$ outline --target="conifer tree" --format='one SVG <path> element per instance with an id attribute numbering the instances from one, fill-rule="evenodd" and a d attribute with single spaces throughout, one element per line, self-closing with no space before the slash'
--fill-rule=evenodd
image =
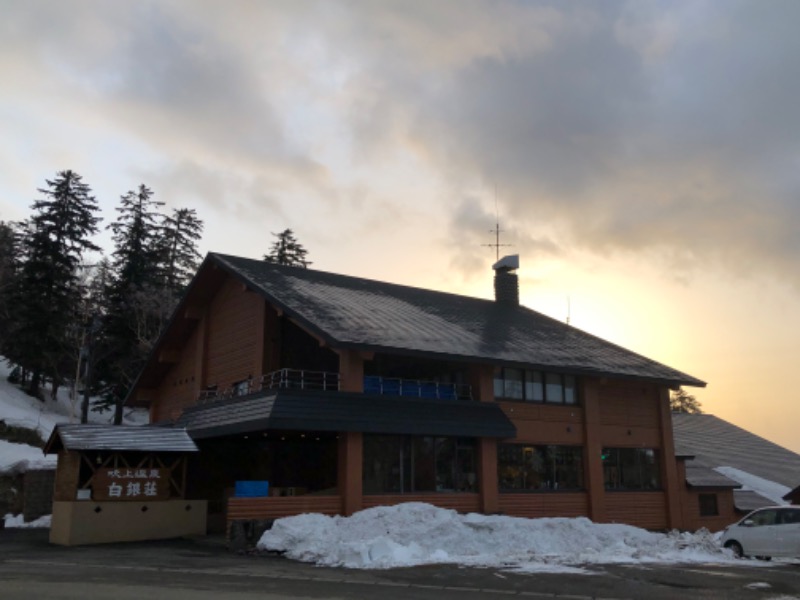
<path id="1" fill-rule="evenodd" d="M 69 371 L 69 365 L 65 365 L 65 358 L 81 295 L 78 271 L 86 252 L 100 250 L 89 238 L 97 232 L 100 218 L 94 214 L 100 209 L 88 185 L 82 182 L 81 176 L 70 170 L 58 172 L 55 179 L 46 181 L 48 187 L 37 190 L 44 196 L 32 205 L 33 215 L 21 228 L 20 255 L 21 259 L 18 275 L 14 280 L 12 295 L 15 304 L 12 331 L 14 342 L 10 359 L 31 372 L 29 392 L 37 396 L 42 377 L 49 377 L 56 386 Z"/>
<path id="2" fill-rule="evenodd" d="M 7 335 L 11 322 L 10 310 L 12 305 L 9 299 L 13 281 L 16 271 L 17 249 L 15 230 L 10 224 L 0 221 L 0 353 L 4 352 Z"/>
<path id="3" fill-rule="evenodd" d="M 149 301 L 160 289 L 160 215 L 157 208 L 164 204 L 153 199 L 153 192 L 142 183 L 137 190 L 133 190 L 121 197 L 117 220 L 110 224 L 115 245 L 112 261 L 113 276 L 106 292 L 106 303 L 102 335 L 102 348 L 98 348 L 104 359 L 97 364 L 97 378 L 107 383 L 99 409 L 115 408 L 114 423 L 119 424 L 122 419 L 122 404 L 133 379 L 140 369 L 149 350 L 148 341 L 155 337 L 153 331 L 161 325 L 160 315 L 154 315 L 148 310 L 140 310 L 144 301 Z"/>
<path id="4" fill-rule="evenodd" d="M 197 249 L 197 242 L 201 237 L 203 229 L 203 221 L 199 219 L 194 209 L 181 208 L 173 210 L 172 214 L 164 217 L 163 222 L 160 246 L 163 265 L 163 277 L 166 287 L 178 297 L 195 273 L 201 256 Z"/>
<path id="5" fill-rule="evenodd" d="M 292 229 L 285 229 L 283 232 L 271 234 L 277 238 L 273 243 L 269 253 L 263 257 L 265 261 L 283 265 L 300 266 L 306 268 L 312 263 L 306 260 L 307 250 L 295 239 Z"/>
<path id="6" fill-rule="evenodd" d="M 696 399 L 696 397 L 688 393 L 681 386 L 677 391 L 673 391 L 670 400 L 670 406 L 672 411 L 675 412 L 695 414 L 702 414 L 701 402 Z"/>

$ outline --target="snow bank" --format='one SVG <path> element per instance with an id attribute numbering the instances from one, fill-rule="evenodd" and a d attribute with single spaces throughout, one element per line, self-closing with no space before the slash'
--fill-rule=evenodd
<path id="1" fill-rule="evenodd" d="M 30 470 L 39 469 L 55 469 L 58 458 L 54 455 L 46 456 L 41 449 L 25 444 L 12 443 L 4 440 L 0 440 L 0 475 L 16 475 Z"/>
<path id="2" fill-rule="evenodd" d="M 47 515 L 30 522 L 24 522 L 23 515 L 15 515 L 8 514 L 4 516 L 5 528 L 50 528 L 52 515 Z"/>
<path id="3" fill-rule="evenodd" d="M 772 501 L 777 505 L 784 505 L 789 504 L 782 498 L 791 491 L 791 488 L 732 467 L 725 466 L 715 467 L 714 470 L 742 485 L 742 489 L 753 491 L 766 498 Z"/>
<path id="4" fill-rule="evenodd" d="M 258 549 L 283 551 L 291 558 L 320 565 L 356 568 L 389 568 L 444 563 L 533 571 L 582 572 L 571 567 L 577 565 L 656 562 L 726 562 L 734 559 L 720 549 L 714 537 L 708 532 L 659 534 L 626 525 L 612 524 L 596 524 L 585 518 L 553 518 L 531 519 L 473 514 L 464 515 L 423 503 L 407 503 L 395 506 L 370 508 L 348 517 L 330 517 L 318 514 L 306 514 L 277 520 L 272 529 L 265 532 L 258 543 Z"/>

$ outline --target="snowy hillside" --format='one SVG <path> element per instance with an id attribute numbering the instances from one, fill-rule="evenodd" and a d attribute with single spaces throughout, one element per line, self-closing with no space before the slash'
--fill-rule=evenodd
<path id="1" fill-rule="evenodd" d="M 43 403 L 26 394 L 6 380 L 11 370 L 4 358 L 0 356 L 0 420 L 11 426 L 22 427 L 36 431 L 46 441 L 56 424 L 61 423 L 77 422 L 79 418 L 80 406 L 79 402 L 71 403 L 68 389 L 60 389 L 57 401 L 50 400 L 49 395 Z M 0 474 L 18 474 L 29 469 L 55 465 L 55 457 L 45 457 L 41 449 L 24 444 L 19 444 L 0 440 Z M 125 424 L 131 425 L 144 424 L 147 420 L 146 412 L 140 410 L 133 411 L 127 410 L 125 414 Z M 109 412 L 101 414 L 90 412 L 89 417 L 91 422 L 106 423 L 111 421 L 113 415 Z"/>

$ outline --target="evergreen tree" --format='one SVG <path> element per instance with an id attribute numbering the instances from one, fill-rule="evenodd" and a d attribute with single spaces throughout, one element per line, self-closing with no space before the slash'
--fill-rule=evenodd
<path id="1" fill-rule="evenodd" d="M 69 370 L 69 337 L 74 328 L 81 294 L 78 273 L 85 252 L 100 250 L 88 237 L 97 233 L 100 218 L 94 215 L 99 209 L 88 185 L 82 182 L 81 176 L 70 170 L 58 172 L 55 180 L 45 180 L 48 187 L 37 190 L 45 197 L 31 205 L 34 215 L 21 227 L 20 255 L 21 259 L 18 276 L 14 278 L 12 297 L 15 305 L 11 335 L 15 338 L 10 359 L 31 372 L 29 392 L 37 396 L 42 377 L 49 377 L 56 387 Z"/>
<path id="2" fill-rule="evenodd" d="M 284 265 L 308 267 L 312 263 L 306 260 L 307 251 L 296 239 L 291 229 L 287 229 L 280 233 L 271 234 L 277 238 L 273 243 L 269 253 L 263 257 L 265 261 Z"/>
<path id="3" fill-rule="evenodd" d="M 701 402 L 696 399 L 695 396 L 688 394 L 682 387 L 673 392 L 670 399 L 670 407 L 673 412 L 689 413 L 694 414 L 702 414 Z"/>
<path id="4" fill-rule="evenodd" d="M 131 191 L 121 197 L 117 220 L 109 225 L 115 245 L 112 262 L 113 276 L 107 288 L 102 331 L 102 344 L 95 343 L 95 351 L 102 355 L 102 360 L 97 360 L 96 379 L 106 382 L 103 400 L 96 408 L 102 409 L 115 408 L 114 423 L 119 424 L 122 419 L 122 404 L 133 379 L 141 367 L 162 320 L 160 315 L 153 315 L 150 310 L 141 311 L 143 302 L 152 299 L 160 290 L 161 277 L 160 216 L 158 209 L 164 203 L 153 200 L 153 191 L 141 184 L 137 190 Z"/>
<path id="5" fill-rule="evenodd" d="M 7 223 L 0 221 L 0 354 L 4 349 L 11 318 L 10 310 L 12 305 L 9 298 L 16 269 L 17 246 L 15 232 L 12 226 Z"/>
<path id="6" fill-rule="evenodd" d="M 174 293 L 178 297 L 191 279 L 197 269 L 201 256 L 197 249 L 197 242 L 201 237 L 203 229 L 203 221 L 197 217 L 196 210 L 182 208 L 173 210 L 172 215 L 164 216 L 160 246 L 163 265 L 163 278 L 167 289 Z"/>

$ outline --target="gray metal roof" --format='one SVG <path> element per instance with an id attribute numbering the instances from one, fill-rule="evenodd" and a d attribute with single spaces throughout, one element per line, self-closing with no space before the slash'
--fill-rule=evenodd
<path id="1" fill-rule="evenodd" d="M 750 490 L 734 490 L 734 506 L 737 511 L 744 512 L 749 512 L 761 508 L 775 505 L 775 502 Z"/>
<path id="2" fill-rule="evenodd" d="M 692 462 L 686 462 L 686 481 L 691 487 L 700 488 L 736 488 L 741 487 L 741 484 L 717 472 L 710 468 L 695 464 Z"/>
<path id="3" fill-rule="evenodd" d="M 715 468 L 724 466 L 731 467 L 794 489 L 800 482 L 800 455 L 712 415 L 701 414 L 673 413 L 672 417 L 676 454 L 687 454 L 695 456 L 695 465 L 699 467 Z"/>
<path id="4" fill-rule="evenodd" d="M 497 404 L 472 401 L 460 401 L 367 395 L 341 392 L 310 392 L 294 390 L 273 390 L 231 400 L 224 400 L 212 404 L 198 405 L 188 408 L 178 420 L 177 425 L 185 428 L 194 439 L 269 430 L 330 431 L 356 431 L 368 433 L 489 437 L 507 438 L 516 436 L 516 429 Z"/>
<path id="5" fill-rule="evenodd" d="M 143 452 L 197 452 L 198 448 L 184 429 L 144 426 L 118 426 L 94 424 L 60 424 L 55 427 L 45 447 L 45 454 L 56 453 L 61 449 L 74 450 L 136 451 Z"/>
<path id="6" fill-rule="evenodd" d="M 501 305 L 493 301 L 294 267 L 281 266 L 264 261 L 210 253 L 207 261 L 225 268 L 276 306 L 333 346 L 412 354 L 444 356 L 491 363 L 537 367 L 581 374 L 610 375 L 646 379 L 674 385 L 705 386 L 702 381 L 524 307 Z"/>

